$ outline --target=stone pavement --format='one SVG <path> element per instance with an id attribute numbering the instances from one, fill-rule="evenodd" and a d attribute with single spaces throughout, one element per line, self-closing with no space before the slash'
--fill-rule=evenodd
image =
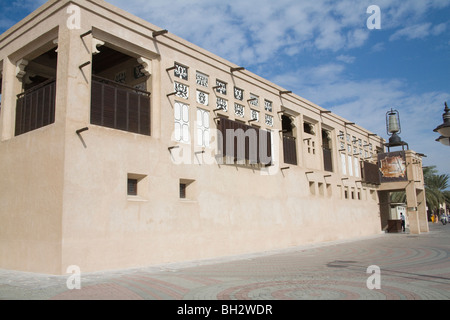
<path id="1" fill-rule="evenodd" d="M 67 284 L 68 276 L 55 276 L 0 270 L 0 300 L 210 300 L 387 300 L 450 300 L 450 225 L 430 224 L 430 234 L 412 235 L 408 233 L 396 234 L 382 234 L 363 238 L 310 245 L 283 250 L 203 261 L 199 261 L 106 272 L 88 273 L 81 273 L 81 289 L 69 290 Z M 379 272 L 368 270 L 369 266 L 378 266 Z M 380 284 L 380 288 L 369 289 L 368 285 Z"/>

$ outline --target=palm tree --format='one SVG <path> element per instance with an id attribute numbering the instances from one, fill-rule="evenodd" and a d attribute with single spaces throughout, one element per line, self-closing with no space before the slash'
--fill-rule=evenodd
<path id="1" fill-rule="evenodd" d="M 450 191 L 445 189 L 448 189 L 450 185 L 450 176 L 447 174 L 438 174 L 435 166 L 428 167 L 424 167 L 423 170 L 426 199 L 426 202 L 429 210 L 432 212 L 438 213 L 441 204 L 447 203 L 447 206 L 450 206 Z M 391 203 L 406 203 L 406 193 L 403 191 L 399 192 L 395 192 L 391 193 Z"/>
<path id="2" fill-rule="evenodd" d="M 446 190 L 443 192 L 445 199 L 446 203 L 446 207 L 449 208 L 450 208 L 450 190 Z"/>
<path id="3" fill-rule="evenodd" d="M 428 208 L 433 212 L 438 213 L 441 204 L 449 202 L 449 191 L 445 191 L 449 188 L 450 176 L 447 174 L 437 174 L 436 166 L 433 166 L 424 168 L 424 179 L 426 196 L 426 200 Z"/>

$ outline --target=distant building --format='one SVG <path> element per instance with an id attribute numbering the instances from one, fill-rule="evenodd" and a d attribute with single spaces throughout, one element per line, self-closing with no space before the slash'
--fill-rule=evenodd
<path id="1" fill-rule="evenodd" d="M 265 251 L 310 243 L 377 234 L 385 230 L 389 216 L 388 194 L 392 187 L 380 181 L 377 156 L 384 153 L 384 139 L 262 78 L 151 24 L 100 0 L 62 0 L 48 2 L 0 36 L 1 105 L 0 126 L 0 268 L 64 275 L 68 266 L 77 265 L 83 272 L 123 268 Z M 417 211 L 408 219 L 414 232 L 428 231 L 422 219 L 420 200 L 424 193 L 420 192 L 407 206 Z M 417 153 L 407 150 L 406 161 L 420 168 L 421 160 Z M 414 178 L 412 193 L 423 189 L 423 182 Z M 396 183 L 395 188 L 409 188 L 404 180 Z"/>

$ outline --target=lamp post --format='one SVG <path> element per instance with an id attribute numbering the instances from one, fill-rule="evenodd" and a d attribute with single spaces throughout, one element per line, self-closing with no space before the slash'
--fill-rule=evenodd
<path id="1" fill-rule="evenodd" d="M 441 136 L 437 139 L 436 140 L 436 141 L 441 143 L 446 146 L 450 146 L 450 137 L 447 137 Z"/>
<path id="2" fill-rule="evenodd" d="M 444 110 L 445 112 L 442 117 L 443 117 L 443 124 L 439 125 L 435 130 L 434 128 L 434 132 L 441 134 L 441 135 L 442 136 L 435 140 L 447 146 L 449 146 L 450 144 L 450 110 L 448 107 L 447 102 L 445 102 L 445 108 Z"/>
<path id="3" fill-rule="evenodd" d="M 401 130 L 399 112 L 396 110 L 392 109 L 386 113 L 386 120 L 387 132 L 389 136 L 390 134 L 389 143 L 386 144 L 389 150 L 390 147 L 403 146 L 408 144 L 404 142 L 403 142 L 398 134 L 401 133 Z"/>

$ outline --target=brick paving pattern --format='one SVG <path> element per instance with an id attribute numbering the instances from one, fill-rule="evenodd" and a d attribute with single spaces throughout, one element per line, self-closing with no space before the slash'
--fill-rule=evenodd
<path id="1" fill-rule="evenodd" d="M 51 276 L 0 270 L 0 299 L 21 300 L 25 299 L 40 300 L 232 300 L 414 300 L 448 300 L 450 296 L 450 225 L 430 224 L 430 233 L 418 235 L 403 234 L 384 234 L 358 239 L 311 245 L 264 253 L 204 261 L 198 261 L 137 269 L 81 274 L 81 289 L 68 290 L 66 283 L 69 276 Z M 369 290 L 367 286 L 367 281 L 371 274 L 367 272 L 367 267 L 377 265 L 381 269 L 380 289 Z"/>

